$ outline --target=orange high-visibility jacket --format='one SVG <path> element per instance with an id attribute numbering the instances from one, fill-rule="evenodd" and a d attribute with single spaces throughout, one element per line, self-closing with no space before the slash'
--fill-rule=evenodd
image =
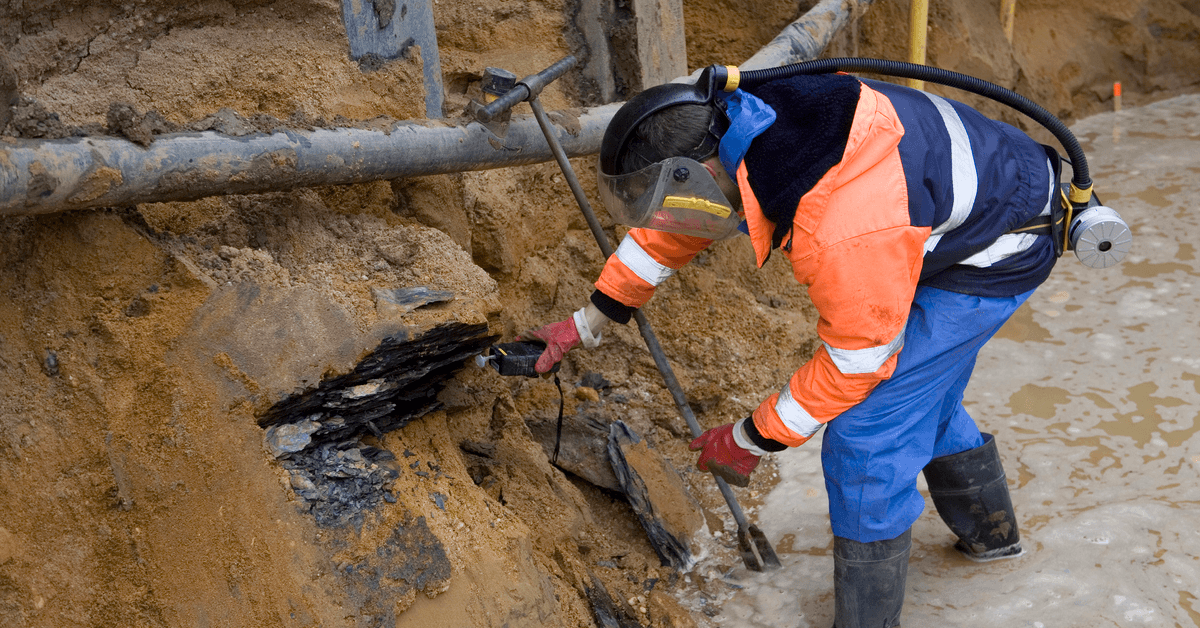
<path id="1" fill-rule="evenodd" d="M 763 401 L 752 414 L 759 434 L 793 447 L 806 441 L 825 423 L 865 399 L 875 386 L 894 371 L 913 297 L 919 283 L 937 284 L 938 277 L 952 276 L 954 267 L 981 274 L 1032 249 L 1034 235 L 1013 240 L 1005 232 L 1048 209 L 1051 174 L 1043 148 L 1008 126 L 1003 141 L 1022 145 L 1005 153 L 1003 167 L 987 163 L 988 157 L 970 154 L 987 146 L 973 116 L 959 133 L 956 109 L 966 117 L 964 105 L 949 106 L 940 140 L 912 137 L 902 151 L 906 127 L 896 109 L 917 111 L 911 98 L 921 99 L 931 111 L 949 101 L 894 86 L 871 86 L 856 81 L 852 115 L 847 111 L 844 148 L 826 170 L 813 176 L 815 183 L 783 204 L 794 211 L 789 227 L 776 231 L 778 211 L 765 211 L 766 205 L 780 206 L 779 186 L 762 183 L 763 172 L 777 176 L 777 166 L 750 152 L 735 173 L 750 235 L 760 268 L 775 245 L 780 246 L 819 313 L 817 331 L 822 343 L 812 359 L 799 368 L 780 392 Z M 657 287 L 712 242 L 706 239 L 644 229 L 632 229 L 606 264 L 595 286 L 602 295 L 634 309 L 647 302 Z M 1033 262 L 1009 267 L 1021 269 L 1021 285 L 1044 280 L 1054 259 L 1038 253 Z M 939 184 L 958 201 L 941 201 Z M 944 160 L 945 172 L 927 164 Z M 997 171 L 991 182 L 984 168 Z"/>

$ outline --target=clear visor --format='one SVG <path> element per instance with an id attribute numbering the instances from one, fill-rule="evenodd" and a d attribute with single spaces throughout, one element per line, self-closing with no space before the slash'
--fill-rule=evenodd
<path id="1" fill-rule="evenodd" d="M 609 213 L 616 222 L 632 227 L 640 227 L 718 240 L 736 235 L 742 219 L 731 205 L 705 166 L 697 161 L 684 157 L 674 157 L 629 174 L 614 176 L 599 173 L 599 194 Z"/>

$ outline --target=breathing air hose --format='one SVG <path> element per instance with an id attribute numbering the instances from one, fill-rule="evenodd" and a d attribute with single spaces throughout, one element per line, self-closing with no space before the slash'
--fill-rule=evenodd
<path id="1" fill-rule="evenodd" d="M 1064 194 L 1063 238 L 1056 243 L 1056 250 L 1073 249 L 1080 260 L 1090 267 L 1102 268 L 1117 264 L 1128 252 L 1132 238 L 1129 227 L 1114 210 L 1100 205 L 1092 190 L 1092 182 L 1085 154 L 1077 139 L 1062 121 L 1044 108 L 1018 93 L 982 79 L 934 67 L 890 60 L 867 58 L 828 58 L 757 70 L 740 71 L 734 66 L 712 66 L 716 87 L 730 91 L 739 88 L 751 88 L 770 82 L 795 76 L 839 72 L 862 72 L 924 81 L 943 85 L 977 94 L 1011 107 L 1037 122 L 1053 134 L 1065 150 L 1073 173 L 1069 189 Z"/>
<path id="2" fill-rule="evenodd" d="M 768 82 L 799 75 L 839 72 L 864 72 L 936 83 L 974 93 L 1007 105 L 1026 115 L 1043 126 L 1053 134 L 1066 151 L 1073 171 L 1072 183 L 1078 190 L 1090 192 L 1092 185 L 1085 155 L 1077 139 L 1063 122 L 1044 108 L 1018 93 L 982 79 L 938 68 L 911 63 L 869 58 L 831 58 L 803 62 L 786 66 L 741 72 L 738 85 L 743 88 L 758 86 Z"/>

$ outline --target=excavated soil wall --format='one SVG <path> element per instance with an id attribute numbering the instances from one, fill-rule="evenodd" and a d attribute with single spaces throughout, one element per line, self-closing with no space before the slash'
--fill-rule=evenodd
<path id="1" fill-rule="evenodd" d="M 603 260 L 556 164 L 499 170 L 0 220 L 0 625 L 19 627 L 114 626 L 592 626 L 598 608 L 632 626 L 703 626 L 723 583 L 718 576 L 738 564 L 730 519 L 708 476 L 692 470 L 686 430 L 634 326 L 613 329 L 600 349 L 572 354 L 563 364 L 564 414 L 603 424 L 620 418 L 675 465 L 704 507 L 710 556 L 690 575 L 664 568 L 623 496 L 556 469 L 529 426 L 555 420 L 560 399 L 552 381 L 506 378 L 464 363 L 428 411 L 400 428 L 298 456 L 272 451 L 258 422 L 278 403 L 349 372 L 387 339 L 413 339 L 449 325 L 507 339 L 530 327 L 564 318 L 584 303 Z M 0 135 L 30 139 L 114 132 L 140 140 L 228 109 L 241 120 L 316 125 L 424 117 L 420 50 L 368 70 L 349 58 L 340 4 L 334 1 L 62 2 L 7 0 L 0 10 L 0 95 L 11 99 Z M 1012 87 L 1069 120 L 1110 108 L 1113 81 L 1122 81 L 1127 106 L 1200 89 L 1200 7 L 1194 0 L 1096 3 L 1018 2 L 1014 42 L 1003 37 L 996 2 L 935 4 L 930 13 L 929 62 Z M 814 310 L 779 258 L 756 271 L 747 241 L 718 243 L 664 286 L 646 310 L 702 424 L 709 426 L 744 416 L 815 351 Z M 531 75 L 577 49 L 574 2 L 433 0 L 449 119 L 461 116 L 487 65 Z M 803 11 L 795 2 L 685 1 L 689 67 L 743 61 Z M 839 35 L 826 54 L 906 58 L 907 5 L 896 0 L 878 0 Z M 570 72 L 541 95 L 547 110 L 584 106 L 579 75 Z M 412 308 L 385 296 L 389 290 L 417 288 L 450 295 Z M 769 463 L 740 497 L 751 512 L 774 476 Z M 998 106 L 932 86 L 1022 127 L 1029 123 Z M 580 157 L 573 164 L 592 194 L 593 160 Z M 614 242 L 624 231 L 601 216 Z M 348 398 L 376 391 L 349 387 Z"/>

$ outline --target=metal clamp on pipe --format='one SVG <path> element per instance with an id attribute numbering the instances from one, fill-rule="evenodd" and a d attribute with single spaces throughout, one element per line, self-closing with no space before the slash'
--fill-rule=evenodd
<path id="1" fill-rule="evenodd" d="M 484 107 L 477 109 L 474 113 L 477 120 L 485 123 L 491 121 L 505 111 L 510 109 L 517 104 L 526 100 L 536 98 L 546 86 L 561 76 L 569 69 L 574 66 L 577 60 L 573 55 L 569 55 L 542 71 L 526 77 L 520 81 L 509 91 Z"/>

